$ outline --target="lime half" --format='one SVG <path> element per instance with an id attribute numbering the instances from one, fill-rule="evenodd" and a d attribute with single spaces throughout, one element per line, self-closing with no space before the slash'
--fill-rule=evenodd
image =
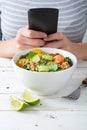
<path id="1" fill-rule="evenodd" d="M 10 102 L 11 105 L 14 110 L 19 111 L 24 110 L 28 105 L 29 104 L 24 101 L 20 99 L 11 97 Z"/>
<path id="2" fill-rule="evenodd" d="M 32 105 L 36 105 L 36 104 L 40 103 L 40 99 L 36 96 L 33 94 L 32 93 L 32 92 L 28 90 L 24 90 L 22 94 L 22 97 L 24 101 Z"/>

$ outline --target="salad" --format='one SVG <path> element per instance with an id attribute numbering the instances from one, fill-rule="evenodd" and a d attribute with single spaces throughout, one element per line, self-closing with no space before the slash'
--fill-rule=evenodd
<path id="1" fill-rule="evenodd" d="M 65 57 L 61 54 L 59 53 L 53 54 L 55 53 L 48 53 L 40 49 L 36 49 L 38 48 L 34 49 L 33 50 L 28 52 L 26 55 L 22 55 L 16 63 L 19 67 L 23 68 L 30 71 L 45 72 L 51 72 L 60 71 L 66 69 L 67 69 L 73 65 L 73 63 L 71 59 L 69 58 L 71 57 Z"/>

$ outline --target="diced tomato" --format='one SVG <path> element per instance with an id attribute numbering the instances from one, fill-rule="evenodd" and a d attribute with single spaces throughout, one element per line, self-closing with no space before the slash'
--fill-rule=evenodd
<path id="1" fill-rule="evenodd" d="M 64 57 L 61 55 L 59 54 L 54 57 L 54 58 L 56 62 L 56 63 L 60 63 L 64 62 Z"/>

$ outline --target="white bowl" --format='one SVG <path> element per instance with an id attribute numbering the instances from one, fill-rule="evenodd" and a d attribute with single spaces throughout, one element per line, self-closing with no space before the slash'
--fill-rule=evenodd
<path id="1" fill-rule="evenodd" d="M 51 95 L 57 92 L 66 85 L 66 84 L 70 79 L 75 69 L 77 64 L 77 60 L 75 56 L 71 53 L 70 52 L 59 49 L 51 48 L 38 48 L 45 51 L 49 53 L 59 53 L 63 55 L 65 57 L 70 57 L 73 63 L 73 64 L 70 68 L 63 70 L 55 72 L 38 72 L 26 70 L 16 65 L 16 61 L 20 58 L 21 55 L 25 55 L 27 53 L 33 49 L 31 49 L 25 50 L 18 53 L 14 56 L 12 62 L 13 60 L 13 65 L 16 73 L 19 80 L 24 86 L 25 87 L 26 87 L 32 90 L 38 94 L 39 95 Z"/>

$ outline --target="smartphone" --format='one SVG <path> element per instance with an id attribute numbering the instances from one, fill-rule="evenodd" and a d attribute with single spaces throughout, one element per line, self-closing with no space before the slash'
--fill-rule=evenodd
<path id="1" fill-rule="evenodd" d="M 30 29 L 38 31 L 45 32 L 47 35 L 57 32 L 58 21 L 59 9 L 51 8 L 32 8 L 34 9 L 30 9 L 28 12 L 28 19 L 29 29 Z"/>

